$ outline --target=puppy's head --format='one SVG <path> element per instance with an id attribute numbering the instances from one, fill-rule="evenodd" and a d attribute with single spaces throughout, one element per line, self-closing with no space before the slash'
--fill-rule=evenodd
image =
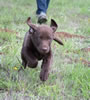
<path id="1" fill-rule="evenodd" d="M 49 52 L 51 49 L 51 43 L 54 38 L 54 33 L 56 30 L 58 26 L 57 26 L 56 22 L 52 19 L 51 20 L 51 25 L 50 26 L 46 25 L 43 25 L 37 26 L 31 23 L 31 21 L 29 17 L 27 20 L 27 23 L 30 27 L 29 33 L 31 34 L 31 38 L 33 43 L 36 48 L 41 54 L 45 54 Z"/>

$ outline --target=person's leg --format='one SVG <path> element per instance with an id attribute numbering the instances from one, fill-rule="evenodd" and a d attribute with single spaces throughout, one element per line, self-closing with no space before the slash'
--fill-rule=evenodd
<path id="1" fill-rule="evenodd" d="M 36 0 L 37 2 L 37 9 L 36 13 L 38 16 L 38 23 L 41 23 L 39 24 L 44 23 L 47 21 L 46 14 L 48 8 L 49 2 L 51 0 Z"/>
<path id="2" fill-rule="evenodd" d="M 48 7 L 50 0 L 46 0 L 46 9 L 47 11 Z"/>
<path id="3" fill-rule="evenodd" d="M 37 9 L 36 14 L 40 14 L 42 12 L 46 13 L 47 3 L 46 1 L 48 0 L 36 0 L 37 2 Z"/>

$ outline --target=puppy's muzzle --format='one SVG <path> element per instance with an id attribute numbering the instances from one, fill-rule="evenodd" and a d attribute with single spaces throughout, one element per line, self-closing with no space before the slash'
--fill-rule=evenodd
<path id="1" fill-rule="evenodd" d="M 48 53 L 49 51 L 48 47 L 43 47 L 42 50 L 43 53 Z"/>

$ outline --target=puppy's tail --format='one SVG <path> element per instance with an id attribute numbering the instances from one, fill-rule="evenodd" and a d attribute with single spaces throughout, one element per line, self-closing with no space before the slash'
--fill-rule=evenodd
<path id="1" fill-rule="evenodd" d="M 54 40 L 61 45 L 64 45 L 62 41 L 56 37 L 54 37 Z"/>

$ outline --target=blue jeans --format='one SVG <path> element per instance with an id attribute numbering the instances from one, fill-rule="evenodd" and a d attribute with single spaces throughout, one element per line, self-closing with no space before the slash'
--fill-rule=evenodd
<path id="1" fill-rule="evenodd" d="M 47 10 L 50 0 L 36 0 L 37 2 L 37 9 L 36 14 L 40 14 L 42 12 L 46 13 L 47 11 Z"/>

